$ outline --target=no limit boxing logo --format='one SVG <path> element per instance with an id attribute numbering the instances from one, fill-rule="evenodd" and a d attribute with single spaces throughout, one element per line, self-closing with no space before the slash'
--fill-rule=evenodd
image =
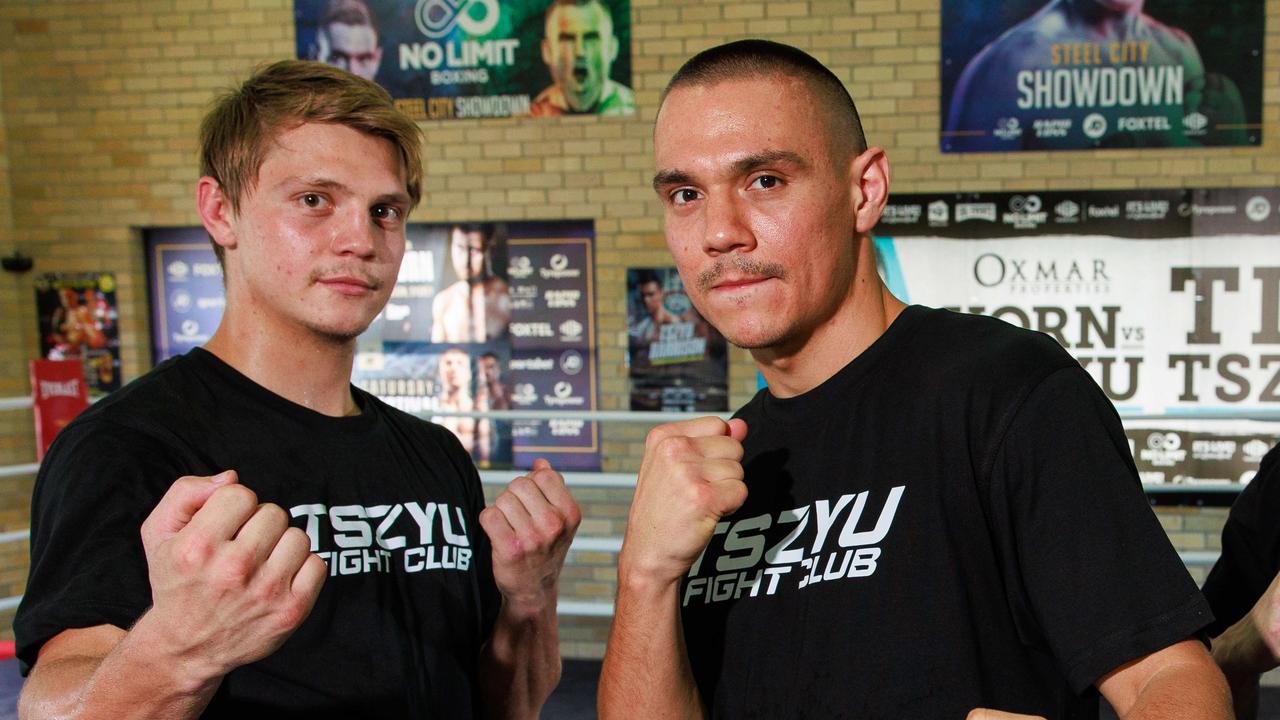
<path id="1" fill-rule="evenodd" d="M 419 0 L 415 9 L 414 18 L 419 29 L 427 38 L 436 39 L 444 37 L 451 33 L 455 27 L 459 27 L 472 37 L 485 36 L 495 28 L 500 18 L 499 8 L 496 0 Z"/>
<path id="2" fill-rule="evenodd" d="M 833 502 L 825 499 L 794 509 L 718 523 L 710 543 L 689 570 L 682 594 L 682 605 L 715 603 L 742 598 L 774 595 L 783 586 L 802 590 L 821 583 L 872 576 L 882 552 L 879 546 L 891 529 L 906 486 L 895 486 L 886 494 L 873 523 L 867 506 L 872 502 L 871 491 L 844 494 Z"/>

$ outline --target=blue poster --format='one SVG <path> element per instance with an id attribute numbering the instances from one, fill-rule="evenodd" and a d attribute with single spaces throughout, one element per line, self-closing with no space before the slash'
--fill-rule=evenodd
<path id="1" fill-rule="evenodd" d="M 1235 146 L 1260 145 L 1262 134 L 1263 43 L 1265 10 L 1262 0 L 1201 1 L 1085 0 L 946 0 L 942 3 L 941 126 L 940 148 L 944 152 L 993 152 L 1103 148 Z"/>
<path id="2" fill-rule="evenodd" d="M 599 470 L 600 464 L 599 424 L 577 419 L 515 420 L 432 414 L 519 410 L 588 411 L 598 408 L 594 274 L 594 228 L 591 220 L 430 224 L 416 223 L 406 226 L 406 248 L 397 283 L 385 308 L 358 339 L 352 383 L 407 412 L 428 417 L 453 431 L 481 468 L 528 467 L 536 457 L 545 457 L 561 470 Z M 206 342 L 216 329 L 225 303 L 221 271 L 203 228 L 170 228 L 145 231 L 151 294 L 153 360 L 155 364 Z"/>

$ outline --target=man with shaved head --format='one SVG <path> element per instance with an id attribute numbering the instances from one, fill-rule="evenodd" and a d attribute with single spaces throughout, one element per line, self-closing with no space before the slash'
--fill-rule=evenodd
<path id="1" fill-rule="evenodd" d="M 665 211 L 667 242 L 694 304 L 730 341 L 749 350 L 769 386 L 728 421 L 710 417 L 655 427 L 648 437 L 619 562 L 616 612 L 598 694 L 601 717 L 963 718 L 1025 713 L 1057 718 L 1097 717 L 1099 690 L 1124 717 L 1228 717 L 1231 708 L 1226 686 L 1197 635 L 1211 616 L 1146 503 L 1116 414 L 1087 373 L 1053 339 L 988 318 L 902 304 L 878 276 L 871 234 L 889 195 L 889 167 L 884 150 L 867 146 L 855 107 L 838 78 L 800 49 L 751 39 L 706 50 L 678 71 L 664 92 L 655 127 L 655 188 Z"/>

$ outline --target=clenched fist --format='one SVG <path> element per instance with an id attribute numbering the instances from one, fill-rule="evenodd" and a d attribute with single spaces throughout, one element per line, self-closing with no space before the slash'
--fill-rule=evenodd
<path id="1" fill-rule="evenodd" d="M 275 504 L 259 504 L 253 491 L 239 484 L 234 470 L 211 477 L 184 477 L 174 482 L 141 527 L 154 604 L 138 624 L 146 623 L 165 643 L 167 651 L 193 669 L 201 679 L 218 678 L 237 667 L 262 658 L 275 651 L 310 613 L 327 573 L 323 560 L 310 552 L 310 541 L 302 530 L 288 526 L 287 514 Z"/>
<path id="2" fill-rule="evenodd" d="M 639 576 L 663 582 L 675 581 L 687 572 L 708 543 L 721 517 L 734 511 L 745 502 L 747 493 L 741 461 L 747 428 L 745 421 L 707 417 L 657 426 L 650 431 L 629 515 L 627 531 L 619 561 L 619 576 Z"/>

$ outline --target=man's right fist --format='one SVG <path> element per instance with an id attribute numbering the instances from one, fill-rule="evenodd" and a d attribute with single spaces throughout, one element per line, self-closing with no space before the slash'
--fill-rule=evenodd
<path id="1" fill-rule="evenodd" d="M 309 614 L 327 573 L 325 561 L 310 552 L 309 539 L 301 529 L 289 526 L 286 513 L 276 504 L 259 504 L 253 491 L 239 484 L 234 470 L 210 477 L 182 477 L 173 484 L 143 524 L 141 531 L 153 596 L 153 606 L 138 623 L 146 622 L 164 641 L 165 649 L 210 680 L 238 667 L 262 658 L 276 650 Z"/>
<path id="2" fill-rule="evenodd" d="M 726 421 L 716 417 L 706 417 L 657 426 L 649 432 L 619 562 L 619 577 L 636 577 L 663 582 L 674 582 L 687 572 L 710 540 L 721 517 L 736 510 L 745 501 L 747 493 L 741 461 L 747 428 L 745 421 L 738 419 Z"/>

